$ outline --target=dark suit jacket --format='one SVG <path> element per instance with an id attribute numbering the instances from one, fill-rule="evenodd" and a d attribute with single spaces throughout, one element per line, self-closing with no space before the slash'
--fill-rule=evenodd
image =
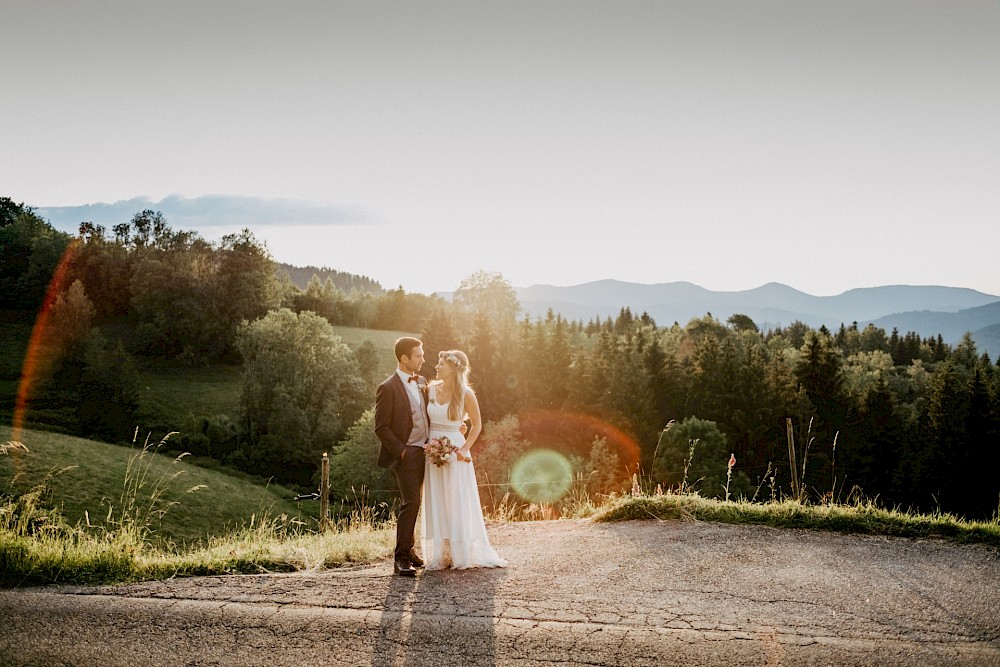
<path id="1" fill-rule="evenodd" d="M 394 469 L 399 463 L 413 427 L 409 397 L 403 382 L 395 372 L 377 387 L 375 413 L 375 433 L 380 442 L 377 465 L 384 468 Z M 426 379 L 421 376 L 418 383 L 422 395 L 426 391 L 427 385 Z M 425 398 L 423 405 L 426 411 L 427 402 Z"/>

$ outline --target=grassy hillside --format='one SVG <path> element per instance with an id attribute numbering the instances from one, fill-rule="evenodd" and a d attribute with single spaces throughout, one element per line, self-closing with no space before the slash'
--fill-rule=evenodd
<path id="1" fill-rule="evenodd" d="M 242 378 L 242 366 L 218 364 L 197 367 L 181 366 L 166 360 L 136 357 L 139 379 L 141 427 L 159 434 L 172 430 L 180 430 L 192 418 L 209 418 L 219 415 L 228 415 L 235 420 L 238 411 Z M 31 331 L 31 323 L 23 321 L 25 314 L 4 311 L 0 314 L 0 416 L 9 420 L 12 414 L 25 351 Z M 397 364 L 392 351 L 394 340 L 408 332 L 383 331 L 334 325 L 333 330 L 353 350 L 369 339 L 379 352 L 378 379 L 389 375 Z M 128 341 L 133 333 L 125 321 L 117 321 L 101 328 L 104 334 L 110 341 L 121 338 Z M 47 428 L 51 429 L 58 420 L 44 411 L 29 413 L 29 419 L 48 420 Z"/>
<path id="2" fill-rule="evenodd" d="M 164 362 L 151 362 L 139 359 L 141 383 L 140 389 L 143 403 L 159 413 L 176 415 L 179 419 L 190 413 L 199 416 L 209 416 L 217 414 L 228 414 L 234 416 L 238 407 L 242 378 L 242 366 L 216 365 L 201 367 L 183 367 Z M 411 335 L 404 332 L 383 331 L 341 326 L 333 326 L 334 331 L 352 350 L 369 339 L 380 353 L 380 375 L 388 376 L 396 366 L 392 343 L 400 336 Z"/>
<path id="3" fill-rule="evenodd" d="M 221 535 L 249 520 L 253 514 L 257 520 L 263 514 L 295 516 L 314 527 L 319 504 L 314 501 L 295 502 L 291 491 L 275 486 L 265 487 L 215 471 L 203 469 L 159 454 L 153 454 L 133 463 L 133 468 L 147 468 L 145 486 L 136 493 L 136 502 L 141 506 L 148 503 L 158 481 L 166 481 L 175 475 L 163 494 L 163 502 L 176 502 L 159 521 L 154 521 L 151 526 L 159 538 L 179 544 L 205 540 L 209 536 Z M 126 447 L 56 434 L 25 430 L 20 438 L 30 451 L 0 457 L 0 493 L 11 491 L 11 481 L 17 467 L 16 490 L 23 491 L 47 480 L 50 491 L 46 502 L 60 508 L 71 523 L 84 520 L 86 510 L 92 523 L 99 523 L 107 516 L 110 502 L 116 513 L 121 510 L 121 501 L 129 460 L 141 451 L 141 447 Z M 0 443 L 11 439 L 11 429 L 0 426 Z M 193 487 L 204 487 L 189 493 Z"/>
<path id="4" fill-rule="evenodd" d="M 370 340 L 380 352 L 380 361 L 379 372 L 380 380 L 390 375 L 397 364 L 393 350 L 395 340 L 403 336 L 415 336 L 419 334 L 397 331 L 387 331 L 339 326 L 333 326 L 334 331 L 351 349 L 355 349 L 365 341 Z M 433 364 L 424 367 L 423 372 L 426 374 L 433 371 Z"/>
<path id="5" fill-rule="evenodd" d="M 235 420 L 238 412 L 242 382 L 242 366 L 220 364 L 198 367 L 185 367 L 161 361 L 137 358 L 140 375 L 140 403 L 149 422 L 141 426 L 161 433 L 167 430 L 181 430 L 191 416 L 199 418 L 226 414 Z M 393 351 L 394 340 L 408 333 L 393 331 L 383 331 L 334 325 L 334 330 L 351 349 L 355 349 L 367 340 L 371 341 L 379 352 L 379 380 L 389 375 L 397 365 Z"/>
<path id="6" fill-rule="evenodd" d="M 179 429 L 181 421 L 189 414 L 200 416 L 210 416 L 220 414 L 236 415 L 239 405 L 242 377 L 242 367 L 220 364 L 208 366 L 190 367 L 173 365 L 165 362 L 151 362 L 139 359 L 137 364 L 139 371 L 139 387 L 140 403 L 145 413 L 157 415 L 173 423 L 168 428 Z"/>
<path id="7" fill-rule="evenodd" d="M 242 366 L 219 364 L 201 367 L 185 367 L 163 361 L 138 358 L 141 380 L 142 402 L 153 410 L 183 418 L 188 412 L 201 417 L 222 414 L 234 415 L 238 406 L 242 375 Z M 411 335 L 404 332 L 375 330 L 342 326 L 333 326 L 333 331 L 353 350 L 369 339 L 380 353 L 380 375 L 388 376 L 396 366 L 393 350 L 394 341 L 400 336 Z"/>

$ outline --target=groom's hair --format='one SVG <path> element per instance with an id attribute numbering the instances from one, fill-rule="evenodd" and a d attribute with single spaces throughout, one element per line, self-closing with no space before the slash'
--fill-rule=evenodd
<path id="1" fill-rule="evenodd" d="M 416 338 L 410 337 L 401 337 L 395 341 L 394 347 L 394 351 L 397 361 L 400 361 L 402 356 L 412 357 L 412 350 L 416 347 L 422 345 L 422 341 Z"/>

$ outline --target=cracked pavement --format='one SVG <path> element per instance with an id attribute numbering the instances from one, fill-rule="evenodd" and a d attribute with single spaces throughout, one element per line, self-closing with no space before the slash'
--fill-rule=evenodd
<path id="1" fill-rule="evenodd" d="M 390 560 L 370 566 L 289 574 L 185 578 L 109 587 L 48 587 L 0 591 L 0 665 L 377 665 L 381 666 L 516 665 L 1000 665 L 1000 549 L 943 542 L 689 522 L 649 521 L 601 524 L 580 521 L 490 524 L 493 545 L 512 563 L 508 569 L 428 572 L 413 578 L 394 577 Z"/>

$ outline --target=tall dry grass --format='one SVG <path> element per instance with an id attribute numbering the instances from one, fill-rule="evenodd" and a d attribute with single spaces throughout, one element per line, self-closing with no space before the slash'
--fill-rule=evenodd
<path id="1" fill-rule="evenodd" d="M 94 584 L 131 581 L 172 576 L 302 570 L 373 562 L 390 556 L 394 542 L 394 522 L 381 520 L 379 509 L 362 505 L 345 512 L 322 533 L 298 519 L 263 511 L 222 537 L 211 538 L 207 545 L 181 550 L 157 539 L 153 525 L 179 501 L 165 501 L 166 491 L 183 478 L 178 470 L 151 477 L 151 462 L 164 441 L 152 444 L 147 440 L 128 461 L 120 496 L 115 503 L 108 502 L 103 521 L 91 523 L 90 516 L 72 525 L 47 500 L 51 485 L 58 483 L 59 470 L 52 473 L 42 482 L 25 492 L 0 497 L 0 587 L 14 587 L 57 583 Z M 0 454 L 10 453 L 24 445 L 7 442 L 0 449 Z M 187 491 L 197 493 L 197 486 Z"/>
<path id="2" fill-rule="evenodd" d="M 120 497 L 99 527 L 84 521 L 71 525 L 46 502 L 48 483 L 55 483 L 59 473 L 25 493 L 0 497 L 0 586 L 9 587 L 56 583 L 98 584 L 191 575 L 303 571 L 380 561 L 391 556 L 395 538 L 395 522 L 384 519 L 387 508 L 369 505 L 363 491 L 351 507 L 342 507 L 328 530 L 322 532 L 295 517 L 263 511 L 222 537 L 212 538 L 206 545 L 179 550 L 158 541 L 152 525 L 177 502 L 164 502 L 164 492 L 182 477 L 170 472 L 151 478 L 148 458 L 157 455 L 147 441 L 128 465 Z M 563 499 L 545 504 L 528 502 L 509 492 L 496 501 L 486 518 L 496 522 L 584 519 L 604 522 L 647 519 L 735 523 L 912 537 L 932 537 L 1000 546 L 1000 515 L 990 522 L 970 522 L 945 514 L 924 515 L 886 509 L 856 495 L 853 502 L 812 505 L 797 500 L 776 498 L 772 485 L 771 501 L 717 500 L 679 489 L 665 491 L 651 480 L 634 473 L 630 487 L 608 494 L 592 494 L 584 477 L 578 475 Z M 19 447 L 9 442 L 0 447 L 0 455 Z"/>

